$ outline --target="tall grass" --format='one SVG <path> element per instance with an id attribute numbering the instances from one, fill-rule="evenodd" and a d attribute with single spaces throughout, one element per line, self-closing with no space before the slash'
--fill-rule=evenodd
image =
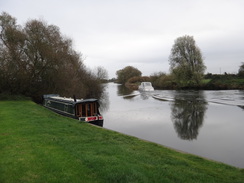
<path id="1" fill-rule="evenodd" d="M 206 160 L 196 156 L 180 153 L 153 143 L 148 142 L 91 125 L 79 122 L 75 120 L 60 116 L 30 101 L 0 101 L 0 183 L 25 182 L 104 182 L 209 182 L 244 182 L 244 171 L 227 165 Z"/>

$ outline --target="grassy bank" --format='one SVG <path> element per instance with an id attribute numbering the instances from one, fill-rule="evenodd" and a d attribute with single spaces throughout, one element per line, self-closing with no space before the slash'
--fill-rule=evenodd
<path id="1" fill-rule="evenodd" d="M 127 182 L 215 182 L 244 182 L 244 171 L 227 165 L 206 160 L 199 157 L 177 152 L 153 143 L 146 142 L 133 137 L 128 136 L 87 124 L 81 123 L 75 120 L 60 116 L 30 101 L 27 100 L 23 101 L 0 101 L 0 183 L 17 182 L 38 182 L 42 183 L 47 182 Z"/>

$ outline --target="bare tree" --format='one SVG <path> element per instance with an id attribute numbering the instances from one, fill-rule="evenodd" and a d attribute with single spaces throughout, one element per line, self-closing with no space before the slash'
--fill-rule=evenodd
<path id="1" fill-rule="evenodd" d="M 101 82 L 104 82 L 108 80 L 108 74 L 107 70 L 103 67 L 102 66 L 98 66 L 97 68 L 96 66 L 94 73 Z"/>

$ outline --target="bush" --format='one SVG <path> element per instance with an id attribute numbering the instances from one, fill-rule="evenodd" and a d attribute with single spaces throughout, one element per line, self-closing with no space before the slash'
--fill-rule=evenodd
<path id="1" fill-rule="evenodd" d="M 0 100 L 30 100 L 30 98 L 22 95 L 12 95 L 9 93 L 0 93 Z"/>
<path id="2" fill-rule="evenodd" d="M 155 75 L 150 76 L 152 84 L 155 87 L 153 88 L 160 89 L 175 89 L 176 87 L 176 85 L 174 81 L 173 82 L 173 78 L 172 75 L 168 75 L 164 73 L 160 73 L 162 72 L 158 73 L 153 74 Z"/>
<path id="3" fill-rule="evenodd" d="M 119 69 L 116 73 L 117 77 L 117 82 L 121 84 L 125 84 L 130 78 L 138 76 L 141 76 L 142 73 L 137 68 L 130 66 L 128 66 L 124 68 L 120 70 Z"/>
<path id="4" fill-rule="evenodd" d="M 146 82 L 150 82 L 150 77 L 146 76 L 141 76 L 143 77 L 139 76 L 136 76 L 131 78 L 126 82 L 131 83 L 135 83 L 133 84 L 137 83 Z"/>

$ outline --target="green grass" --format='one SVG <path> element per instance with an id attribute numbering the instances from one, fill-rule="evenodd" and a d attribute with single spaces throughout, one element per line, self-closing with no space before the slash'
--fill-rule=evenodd
<path id="1" fill-rule="evenodd" d="M 202 81 L 203 87 L 203 88 L 208 89 L 244 89 L 244 79 L 231 77 L 225 77 L 223 76 L 219 78 L 209 79 L 205 79 Z"/>
<path id="2" fill-rule="evenodd" d="M 200 82 L 202 82 L 202 84 L 207 84 L 212 80 L 210 79 L 204 79 Z"/>
<path id="3" fill-rule="evenodd" d="M 60 116 L 28 100 L 21 101 L 0 101 L 0 183 L 26 183 L 31 182 L 35 183 L 56 182 L 60 183 L 65 182 L 129 182 L 207 182 L 244 182 L 244 171 L 227 165 L 206 160 L 202 158 L 188 154 L 180 153 L 153 143 L 148 142 L 129 136 L 87 124 L 79 122 L 75 120 Z"/>

